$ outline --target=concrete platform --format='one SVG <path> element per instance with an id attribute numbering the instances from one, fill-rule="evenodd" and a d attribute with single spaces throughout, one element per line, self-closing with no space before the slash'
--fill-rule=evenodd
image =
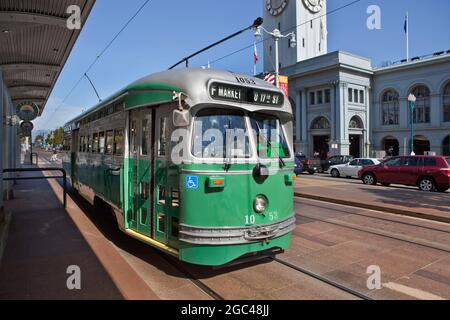
<path id="1" fill-rule="evenodd" d="M 417 188 L 410 188 L 399 186 L 384 187 L 380 186 L 371 186 L 365 185 L 357 180 L 352 180 L 328 178 L 317 176 L 312 176 L 302 175 L 297 179 L 295 190 L 297 196 L 305 198 L 375 210 L 398 214 L 442 222 L 450 223 L 450 193 L 428 193 L 419 191 Z"/>
<path id="2" fill-rule="evenodd" d="M 98 230 L 69 197 L 67 210 L 62 208 L 62 195 L 56 181 L 37 180 L 39 181 L 20 181 L 15 189 L 15 199 L 5 202 L 5 212 L 11 215 L 9 234 L 0 268 L 0 299 L 155 299 L 159 298 L 145 283 L 122 257 L 108 240 L 104 238 Z M 81 271 L 81 290 L 68 290 L 67 281 L 70 276 L 67 272 L 69 266 L 78 266 Z"/>

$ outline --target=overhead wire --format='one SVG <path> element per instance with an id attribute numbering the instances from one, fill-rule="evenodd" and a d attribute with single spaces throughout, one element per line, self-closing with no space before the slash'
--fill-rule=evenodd
<path id="1" fill-rule="evenodd" d="M 53 111 L 51 115 L 45 125 L 46 125 L 50 122 L 52 117 L 65 103 L 79 85 L 85 76 L 94 66 L 112 45 L 122 33 L 148 4 L 152 0 L 145 0 L 141 6 L 138 9 L 127 21 L 122 27 L 114 36 L 103 49 L 95 58 L 86 70 L 87 71 L 83 72 L 79 79 L 64 98 L 61 102 Z"/>

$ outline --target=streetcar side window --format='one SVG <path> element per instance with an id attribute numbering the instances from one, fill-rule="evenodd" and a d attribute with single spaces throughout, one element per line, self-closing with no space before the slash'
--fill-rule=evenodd
<path id="1" fill-rule="evenodd" d="M 161 204 L 165 204 L 166 202 L 165 197 L 166 199 L 166 190 L 164 186 L 159 186 L 158 191 L 159 189 L 158 196 L 158 202 Z"/>
<path id="2" fill-rule="evenodd" d="M 141 142 L 141 155 L 145 156 L 148 155 L 149 145 L 149 141 L 150 123 L 148 120 L 149 119 L 143 119 L 141 123 L 142 127 Z"/>
<path id="3" fill-rule="evenodd" d="M 160 118 L 159 134 L 158 153 L 158 156 L 164 156 L 166 155 L 167 139 L 166 135 L 167 131 L 167 117 Z"/>
<path id="4" fill-rule="evenodd" d="M 105 153 L 105 132 L 100 132 L 99 135 L 99 153 Z"/>
<path id="5" fill-rule="evenodd" d="M 110 155 L 113 154 L 114 132 L 113 130 L 110 130 L 106 132 L 106 154 Z"/>
<path id="6" fill-rule="evenodd" d="M 131 149 L 130 152 L 131 154 L 135 154 L 137 153 L 138 145 L 138 125 L 137 120 L 132 119 L 134 120 L 131 121 L 130 130 L 130 145 Z"/>
<path id="7" fill-rule="evenodd" d="M 114 154 L 117 155 L 123 155 L 124 153 L 124 130 L 122 129 L 117 129 L 116 131 L 115 129 L 114 142 Z"/>
<path id="8" fill-rule="evenodd" d="M 87 151 L 85 152 L 91 152 L 93 151 L 92 146 L 92 136 L 90 135 L 88 135 L 87 140 L 88 144 L 87 145 Z"/>
<path id="9" fill-rule="evenodd" d="M 93 141 L 92 152 L 94 153 L 98 153 L 99 139 L 98 133 L 94 133 L 93 136 Z"/>
<path id="10" fill-rule="evenodd" d="M 160 213 L 158 215 L 158 231 L 164 233 L 165 233 L 166 227 L 166 216 L 164 214 Z"/>
<path id="11" fill-rule="evenodd" d="M 88 146 L 89 140 L 89 136 L 84 136 L 83 141 L 83 150 L 81 151 L 85 152 L 88 152 Z"/>
<path id="12" fill-rule="evenodd" d="M 79 152 L 83 152 L 83 148 L 84 136 L 80 136 L 79 148 Z"/>

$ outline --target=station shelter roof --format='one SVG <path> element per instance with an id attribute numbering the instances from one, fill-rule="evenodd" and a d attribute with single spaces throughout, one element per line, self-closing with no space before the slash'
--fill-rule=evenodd
<path id="1" fill-rule="evenodd" d="M 15 105 L 25 101 L 30 101 L 39 105 L 41 115 L 48 99 L 76 41 L 95 3 L 95 0 L 0 0 L 0 68 L 3 74 L 5 84 Z M 80 7 L 81 29 L 69 29 L 67 22 L 74 12 L 67 9 L 72 5 Z"/>

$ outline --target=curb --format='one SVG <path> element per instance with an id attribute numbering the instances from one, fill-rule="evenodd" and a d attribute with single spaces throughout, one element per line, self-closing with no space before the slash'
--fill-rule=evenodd
<path id="1" fill-rule="evenodd" d="M 433 221 L 441 222 L 450 224 L 450 217 L 444 217 L 427 214 L 418 212 L 380 206 L 351 201 L 331 198 L 307 194 L 303 194 L 296 192 L 294 194 L 295 197 L 308 199 L 326 202 L 335 204 L 344 205 L 360 208 L 378 211 L 399 215 L 423 219 Z"/>

